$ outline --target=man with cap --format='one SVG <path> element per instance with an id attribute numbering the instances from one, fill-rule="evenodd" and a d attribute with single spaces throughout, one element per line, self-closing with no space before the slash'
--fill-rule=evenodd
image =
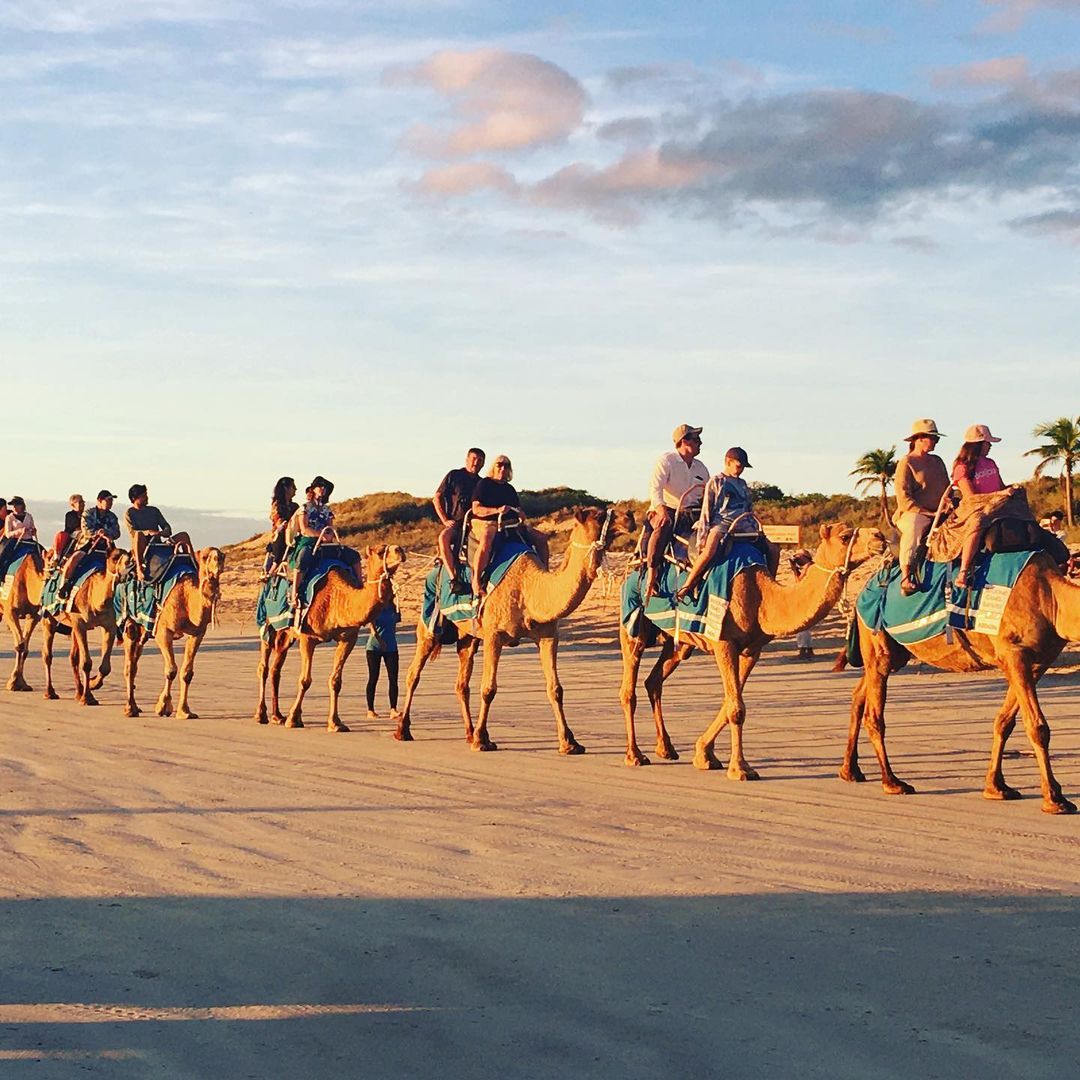
<path id="1" fill-rule="evenodd" d="M 743 471 L 751 466 L 745 449 L 735 446 L 726 451 L 723 471 L 709 479 L 704 489 L 698 525 L 699 537 L 699 550 L 688 576 L 676 594 L 676 599 L 682 600 L 695 588 L 714 559 L 732 527 L 738 522 L 748 532 L 756 530 L 760 533 L 760 525 L 753 515 L 752 496 L 748 485 L 742 478 Z"/>
<path id="2" fill-rule="evenodd" d="M 648 521 L 651 529 L 648 541 L 647 554 L 648 569 L 645 592 L 646 599 L 655 592 L 656 581 L 666 548 L 671 538 L 678 515 L 691 522 L 697 515 L 703 489 L 709 478 L 709 469 L 697 458 L 700 452 L 702 428 L 683 423 L 675 428 L 672 435 L 674 450 L 661 455 L 655 464 L 650 483 L 650 507 Z"/>
<path id="3" fill-rule="evenodd" d="M 911 433 L 906 438 L 910 451 L 898 462 L 894 479 L 898 510 L 892 519 L 900 534 L 899 559 L 902 574 L 901 591 L 908 596 L 919 588 L 914 578 L 916 553 L 925 539 L 944 496 L 951 486 L 949 474 L 944 461 L 933 452 L 942 436 L 933 419 L 920 419 L 913 423 Z"/>
<path id="4" fill-rule="evenodd" d="M 88 550 L 96 543 L 103 542 L 107 548 L 111 548 L 120 535 L 120 527 L 118 519 L 112 511 L 113 500 L 117 497 L 107 489 L 103 489 L 98 493 L 95 505 L 85 509 L 82 514 L 80 531 L 76 535 L 74 547 L 61 572 L 61 584 L 58 595 L 65 600 L 69 594 L 76 569 Z"/>

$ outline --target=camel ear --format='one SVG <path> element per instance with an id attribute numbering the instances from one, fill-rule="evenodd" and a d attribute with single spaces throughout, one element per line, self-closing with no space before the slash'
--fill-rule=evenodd
<path id="1" fill-rule="evenodd" d="M 577 506 L 572 509 L 572 514 L 577 522 L 584 524 L 588 517 L 589 512 L 587 509 Z"/>
<path id="2" fill-rule="evenodd" d="M 820 530 L 819 530 L 821 539 L 824 540 L 828 538 L 832 529 L 831 525 L 824 523 L 820 525 Z"/>

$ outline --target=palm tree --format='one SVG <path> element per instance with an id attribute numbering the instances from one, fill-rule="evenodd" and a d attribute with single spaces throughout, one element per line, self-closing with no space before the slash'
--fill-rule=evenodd
<path id="1" fill-rule="evenodd" d="M 857 490 L 867 491 L 879 485 L 880 490 L 880 512 L 882 520 L 887 523 L 890 518 L 887 491 L 888 485 L 892 483 L 897 467 L 895 445 L 888 450 L 881 448 L 866 452 L 856 461 L 856 468 L 848 475 L 860 477 L 855 486 Z"/>
<path id="2" fill-rule="evenodd" d="M 1027 451 L 1024 456 L 1032 456 L 1040 459 L 1034 470 L 1035 477 L 1040 477 L 1046 468 L 1060 462 L 1065 495 L 1065 512 L 1067 525 L 1071 528 L 1074 524 L 1073 505 L 1073 472 L 1080 459 L 1080 417 L 1073 419 L 1064 417 L 1037 425 L 1033 430 L 1033 436 L 1047 440 L 1044 444 Z"/>

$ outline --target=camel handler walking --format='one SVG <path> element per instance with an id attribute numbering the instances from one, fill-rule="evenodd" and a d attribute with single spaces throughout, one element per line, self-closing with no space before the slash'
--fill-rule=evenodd
<path id="1" fill-rule="evenodd" d="M 933 419 L 915 420 L 908 438 L 909 452 L 898 462 L 894 480 L 897 502 L 897 510 L 893 520 L 900 533 L 899 560 L 902 574 L 901 589 L 904 595 L 911 595 L 919 588 L 914 578 L 917 552 L 929 532 L 944 495 L 952 485 L 944 460 L 933 452 L 942 436 Z"/>
<path id="2" fill-rule="evenodd" d="M 674 450 L 661 455 L 655 463 L 650 482 L 649 534 L 646 559 L 648 567 L 645 592 L 646 600 L 653 595 L 666 548 L 671 539 L 676 523 L 677 514 L 691 524 L 699 514 L 703 491 L 710 477 L 710 469 L 697 457 L 700 453 L 702 428 L 683 423 L 673 430 Z"/>
<path id="3" fill-rule="evenodd" d="M 444 566 L 451 577 L 451 590 L 455 593 L 463 593 L 468 591 L 461 579 L 456 551 L 462 540 L 465 515 L 472 508 L 473 496 L 486 456 L 482 449 L 474 447 L 467 451 L 464 467 L 450 470 L 442 480 L 432 500 L 434 510 L 443 527 L 438 537 L 438 550 Z"/>

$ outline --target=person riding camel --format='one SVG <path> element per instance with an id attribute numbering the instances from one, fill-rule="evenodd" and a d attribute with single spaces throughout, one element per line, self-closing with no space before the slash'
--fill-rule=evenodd
<path id="1" fill-rule="evenodd" d="M 53 544 L 53 561 L 57 563 L 62 562 L 73 546 L 77 535 L 81 527 L 81 520 L 85 507 L 85 500 L 81 494 L 74 494 L 69 497 L 69 508 L 65 514 L 63 529 L 55 534 Z"/>
<path id="2" fill-rule="evenodd" d="M 467 451 L 464 467 L 450 470 L 442 480 L 432 500 L 434 510 L 443 527 L 438 537 L 438 549 L 440 557 L 451 576 L 451 589 L 455 594 L 468 591 L 461 579 L 461 572 L 456 553 L 462 541 L 462 532 L 466 513 L 471 509 L 474 494 L 485 459 L 484 451 L 474 446 Z"/>
<path id="3" fill-rule="evenodd" d="M 120 525 L 116 515 L 111 511 L 116 496 L 107 489 L 103 489 L 98 492 L 95 505 L 83 510 L 80 526 L 70 554 L 62 568 L 58 596 L 62 599 L 68 599 L 77 568 L 89 550 L 96 545 L 101 545 L 110 551 L 120 535 Z"/>
<path id="4" fill-rule="evenodd" d="M 990 445 L 1002 441 L 993 435 L 985 424 L 974 424 L 965 431 L 964 440 L 954 462 L 951 475 L 952 483 L 959 489 L 962 501 L 976 495 L 988 494 L 1003 490 L 1005 486 L 996 463 L 989 457 Z M 976 511 L 967 519 L 967 533 L 961 555 L 960 567 L 953 584 L 959 588 L 968 588 L 974 560 L 980 549 L 985 529 L 984 516 Z"/>
<path id="5" fill-rule="evenodd" d="M 124 515 L 125 524 L 131 537 L 133 559 L 137 580 L 146 581 L 147 569 L 144 564 L 148 548 L 156 541 L 190 545 L 190 539 L 187 533 L 173 534 L 171 526 L 157 507 L 149 505 L 147 485 L 135 484 L 129 488 L 128 497 L 131 505 Z"/>
<path id="6" fill-rule="evenodd" d="M 290 521 L 299 508 L 295 500 L 297 489 L 293 477 L 280 477 L 273 490 L 270 510 L 271 538 L 266 548 L 263 570 L 264 578 L 276 566 L 280 564 L 285 555 L 287 544 L 287 532 Z"/>
<path id="7" fill-rule="evenodd" d="M 500 518 L 511 515 L 514 524 L 520 527 L 546 567 L 548 563 L 548 541 L 545 535 L 525 523 L 521 510 L 520 496 L 510 482 L 513 475 L 511 460 L 504 455 L 499 455 L 494 461 L 487 475 L 477 482 L 473 495 L 471 528 L 476 544 L 471 571 L 473 595 L 480 601 L 484 596 L 483 575 L 487 568 L 499 528 Z"/>
<path id="8" fill-rule="evenodd" d="M 699 459 L 702 428 L 682 423 L 671 433 L 675 449 L 661 455 L 655 463 L 650 482 L 650 507 L 648 516 L 647 575 L 644 595 L 647 600 L 654 594 L 665 551 L 678 524 L 690 524 L 698 515 L 704 488 L 710 477 L 709 468 Z"/>
<path id="9" fill-rule="evenodd" d="M 17 545 L 23 541 L 37 540 L 37 530 L 32 515 L 27 511 L 25 501 L 19 496 L 14 496 L 7 504 L 7 513 L 3 521 L 2 539 L 0 539 L 0 581 L 2 581 L 14 556 Z"/>
<path id="10" fill-rule="evenodd" d="M 698 524 L 700 548 L 686 579 L 675 595 L 676 600 L 681 601 L 691 594 L 712 563 L 735 524 L 743 525 L 745 531 L 760 531 L 760 526 L 753 514 L 753 500 L 748 484 L 742 478 L 742 472 L 751 467 L 746 450 L 740 447 L 732 447 L 726 451 L 723 472 L 711 477 L 705 486 Z"/>
<path id="11" fill-rule="evenodd" d="M 918 585 L 915 579 L 917 554 L 929 531 L 945 494 L 950 488 L 950 479 L 944 461 L 932 451 L 943 436 L 932 419 L 921 419 L 914 422 L 911 433 L 906 438 L 910 451 L 898 461 L 894 481 L 898 508 L 892 520 L 900 532 L 899 561 L 902 575 L 901 590 L 905 596 L 917 591 Z"/>

